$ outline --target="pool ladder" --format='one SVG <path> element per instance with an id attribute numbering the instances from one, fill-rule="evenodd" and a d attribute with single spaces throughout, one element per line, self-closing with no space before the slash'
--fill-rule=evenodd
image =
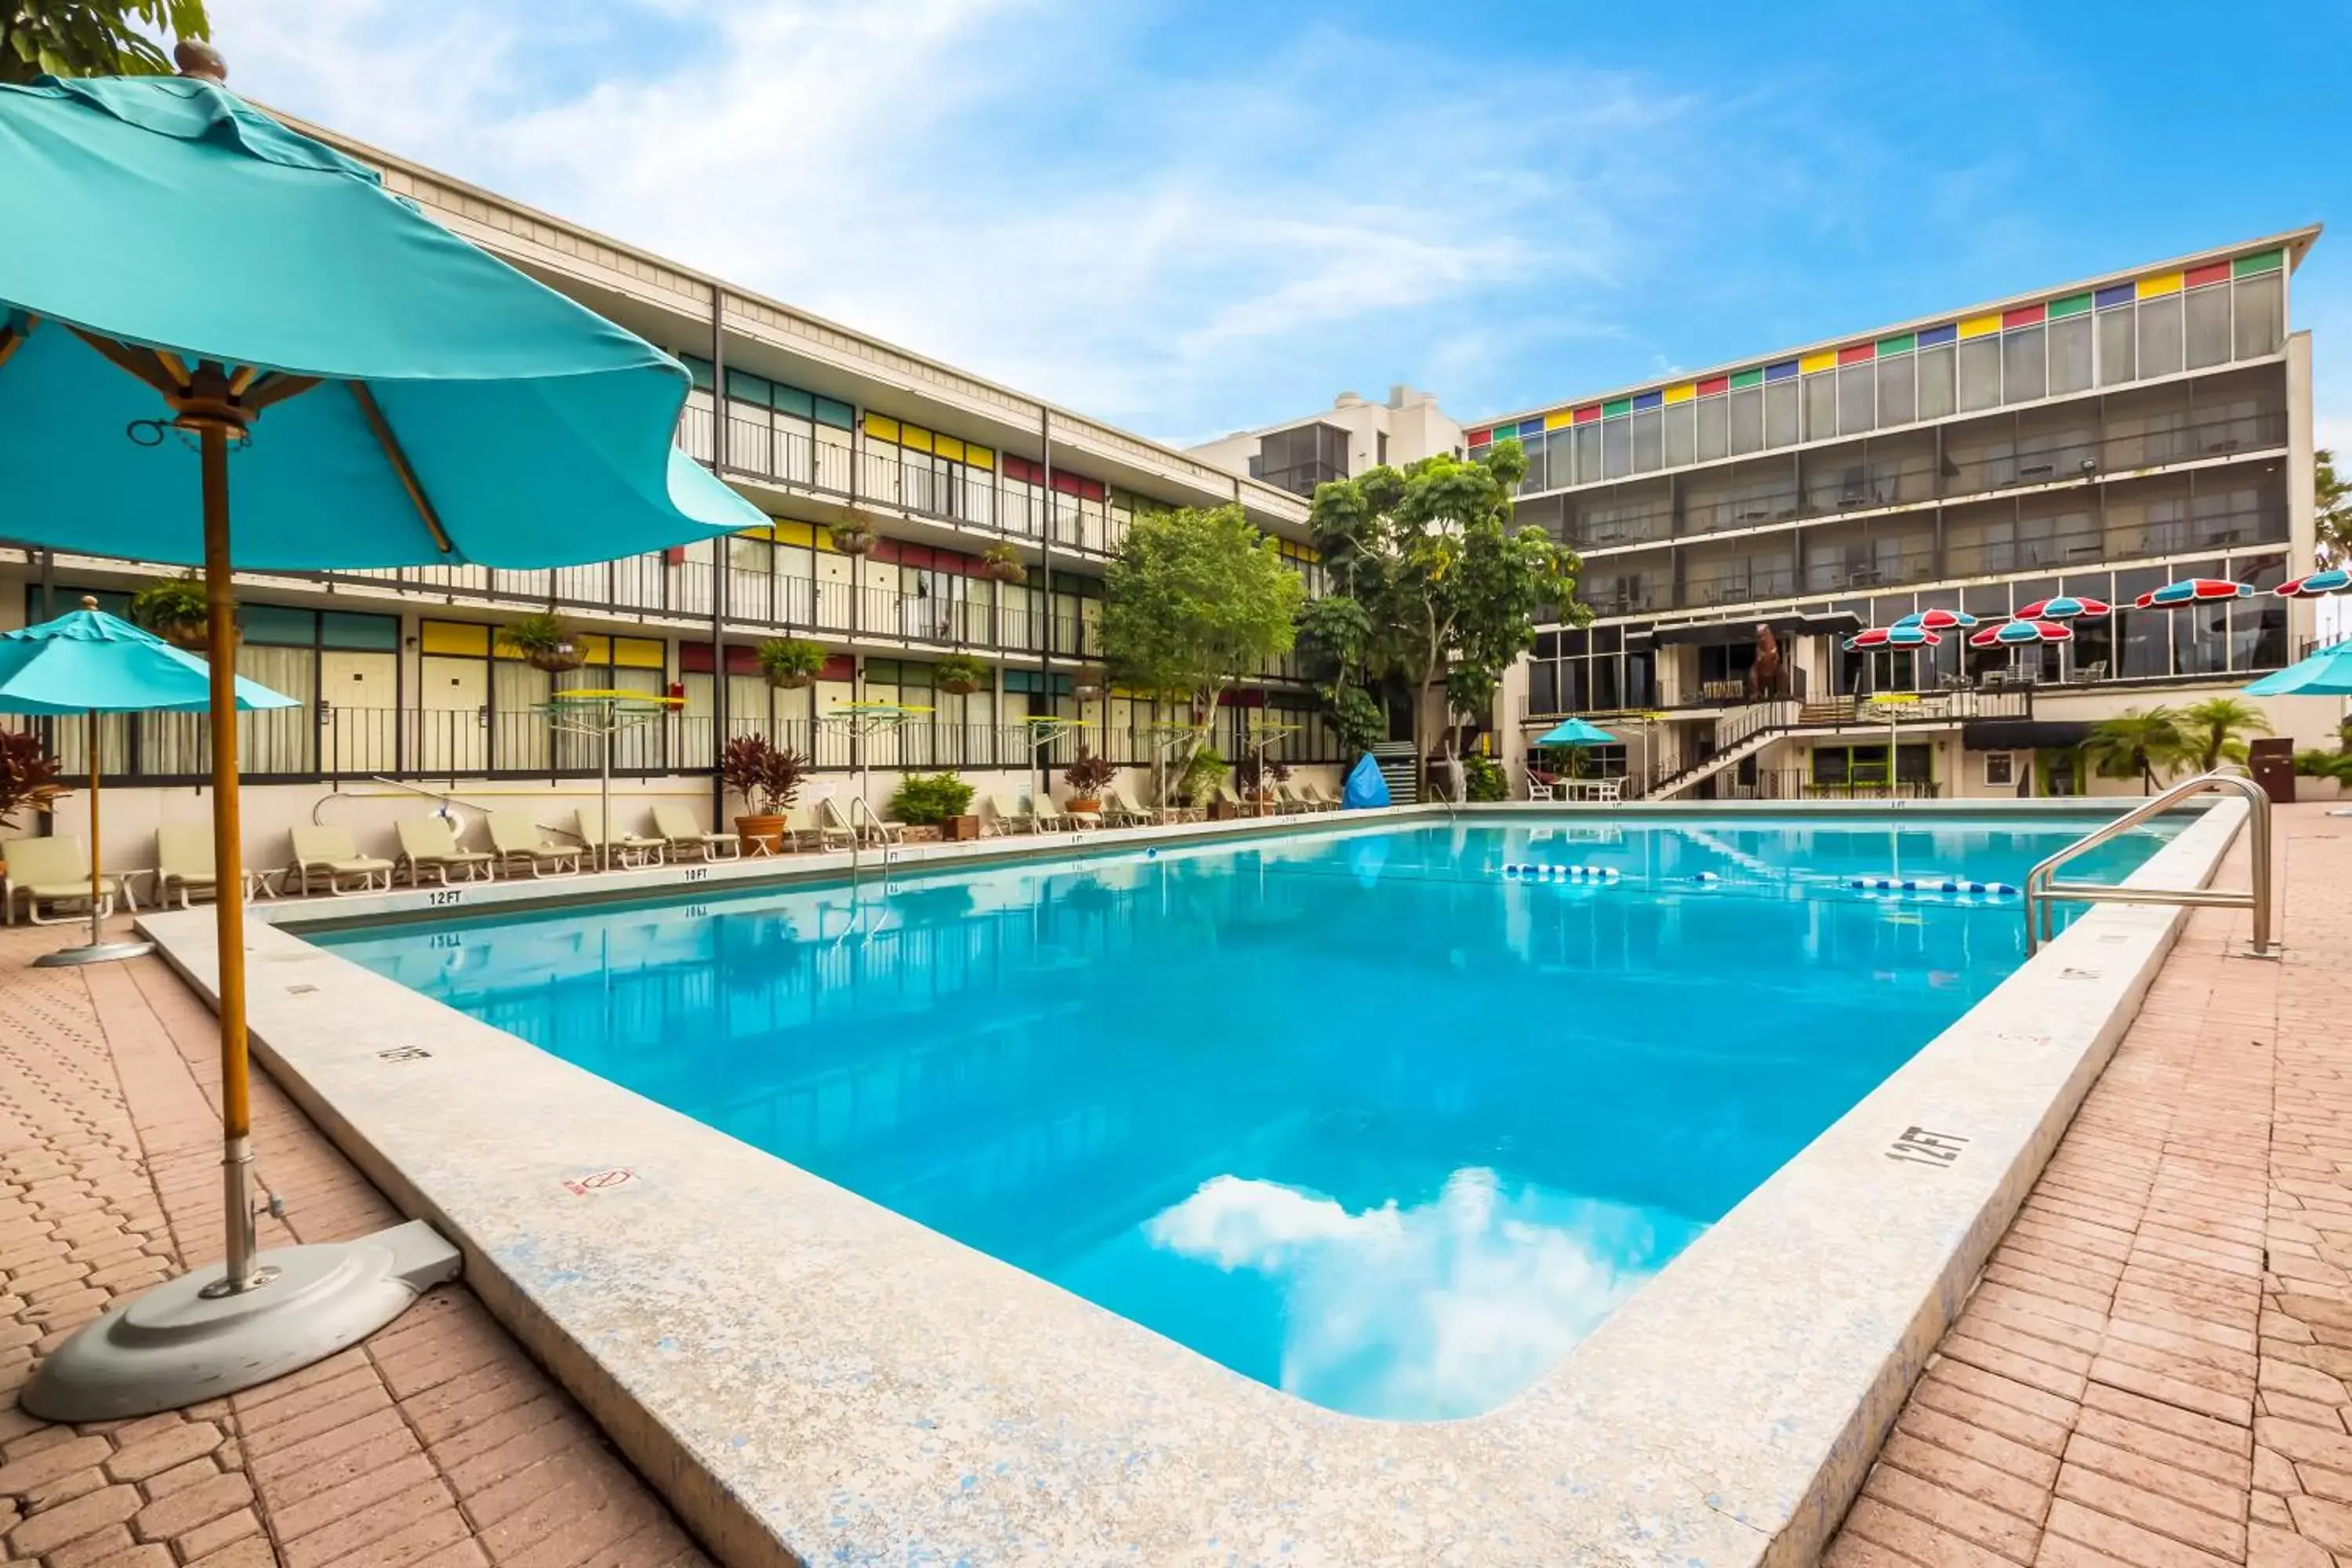
<path id="1" fill-rule="evenodd" d="M 2140 806 L 2096 828 L 2032 867 L 2022 888 L 2028 955 L 2054 935 L 2053 904 L 2058 900 L 2240 909 L 2252 911 L 2252 938 L 2247 955 L 2275 959 L 2280 951 L 2273 937 L 2272 837 L 2271 802 L 2266 793 L 2242 772 L 2223 768 L 2183 781 L 2143 803 Z M 2250 889 L 2140 888 L 2055 880 L 2056 873 L 2065 863 L 2138 826 L 2183 801 L 2206 795 L 2236 793 L 2247 800 L 2250 811 L 2252 870 Z"/>

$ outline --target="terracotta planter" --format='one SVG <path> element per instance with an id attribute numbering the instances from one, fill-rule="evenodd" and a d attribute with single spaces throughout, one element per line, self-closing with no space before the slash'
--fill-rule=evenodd
<path id="1" fill-rule="evenodd" d="M 943 837 L 950 841 L 972 841 L 981 838 L 981 817 L 976 815 L 964 815 L 949 818 L 943 825 Z"/>
<path id="2" fill-rule="evenodd" d="M 761 847 L 770 854 L 780 853 L 787 818 L 781 815 L 744 815 L 734 818 L 735 830 L 742 840 L 747 853 L 756 847 Z"/>
<path id="3" fill-rule="evenodd" d="M 1208 819 L 1214 821 L 1234 820 L 1238 814 L 1234 805 L 1222 799 L 1210 802 L 1208 808 Z"/>
<path id="4" fill-rule="evenodd" d="M 1072 796 L 1066 803 L 1065 809 L 1071 814 L 1100 814 L 1101 801 L 1097 798 Z"/>

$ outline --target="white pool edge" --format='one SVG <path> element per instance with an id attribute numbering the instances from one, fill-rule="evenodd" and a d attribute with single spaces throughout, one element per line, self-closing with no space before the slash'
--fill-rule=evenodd
<path id="1" fill-rule="evenodd" d="M 1518 1399 L 1473 1421 L 1409 1426 L 1339 1418 L 1259 1386 L 1125 1321 L 260 922 L 251 934 L 256 1056 L 404 1212 L 430 1219 L 466 1250 L 469 1283 L 727 1562 L 903 1561 L 919 1548 L 973 1561 L 1265 1562 L 1559 1561 L 1563 1553 L 1628 1563 L 1807 1563 L 1833 1531 L 1911 1384 L 2126 1026 L 2186 917 L 2171 908 L 2095 908 L 1772 1176 Z M 2189 886 L 2209 880 L 2245 810 L 2225 801 L 2152 857 L 2133 880 Z M 212 917 L 203 910 L 144 921 L 174 965 L 210 995 Z M 277 918 L 387 913 L 419 903 L 410 893 L 256 910 Z M 1912 1126 L 1956 1139 L 1954 1161 L 1899 1142 Z M 623 1184 L 577 1194 L 563 1184 L 614 1168 L 634 1173 Z M 522 899 L 564 892 L 562 883 L 523 883 Z M 1347 826 L 1443 815 L 1425 806 Z"/>

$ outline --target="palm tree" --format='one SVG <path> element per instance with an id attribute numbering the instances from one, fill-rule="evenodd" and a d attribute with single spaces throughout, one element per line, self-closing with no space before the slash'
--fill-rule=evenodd
<path id="1" fill-rule="evenodd" d="M 2336 474 L 2332 451 L 2321 450 L 2315 453 L 2315 519 L 2319 558 L 2324 565 L 2343 565 L 2352 559 L 2352 485 Z"/>
<path id="2" fill-rule="evenodd" d="M 2120 778 L 2139 777 L 2145 794 L 2152 794 L 2159 768 L 2167 772 L 2193 752 L 2193 745 L 2182 732 L 2179 718 L 2170 710 L 2161 706 L 2145 711 L 2134 709 L 2095 723 L 2084 743 L 2085 755 L 2100 776 Z"/>
<path id="3" fill-rule="evenodd" d="M 2235 698 L 2219 697 L 2196 703 L 2179 711 L 2179 721 L 2187 752 L 2195 758 L 2199 772 L 2210 772 L 2224 760 L 2243 763 L 2249 749 L 2242 736 L 2273 734 L 2273 726 L 2266 714 L 2255 705 Z"/>

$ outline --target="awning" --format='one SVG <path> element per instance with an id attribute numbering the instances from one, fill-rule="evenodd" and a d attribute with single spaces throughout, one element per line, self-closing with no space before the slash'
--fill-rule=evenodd
<path id="1" fill-rule="evenodd" d="M 1655 646 L 1732 646 L 1753 641 L 1757 626 L 1769 626 L 1779 638 L 1812 635 L 1847 636 L 1860 629 L 1864 624 L 1861 616 L 1850 612 L 1822 612 L 1814 614 L 1788 613 L 1746 616 L 1717 622 L 1659 626 L 1653 628 L 1653 641 Z"/>
<path id="2" fill-rule="evenodd" d="M 2089 721 L 1970 720 L 1962 725 L 1962 742 L 1965 749 L 1979 751 L 2014 751 L 2077 746 L 2087 740 L 2093 726 Z"/>

